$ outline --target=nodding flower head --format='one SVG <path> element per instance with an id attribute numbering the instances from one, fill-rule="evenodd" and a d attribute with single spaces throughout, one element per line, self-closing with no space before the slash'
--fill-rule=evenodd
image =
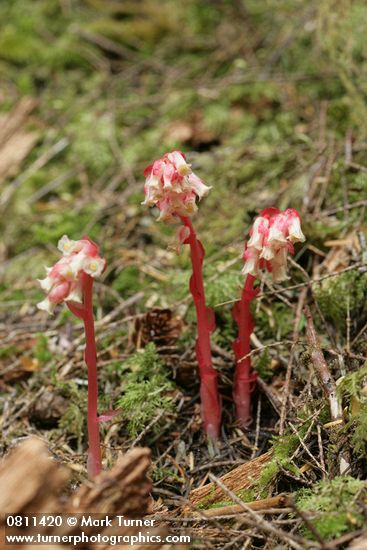
<path id="1" fill-rule="evenodd" d="M 210 187 L 206 186 L 199 177 L 192 172 L 190 165 L 186 163 L 186 156 L 178 150 L 164 155 L 161 159 L 157 160 L 145 169 L 144 174 L 146 177 L 146 181 L 144 189 L 145 193 L 145 201 L 142 203 L 148 206 L 157 206 L 160 211 L 159 220 L 170 222 L 174 220 L 176 216 L 192 216 L 197 210 L 196 200 L 199 200 L 208 194 Z"/>
<path id="2" fill-rule="evenodd" d="M 267 208 L 260 213 L 249 232 L 250 238 L 245 246 L 244 258 L 245 264 L 243 270 L 243 274 L 250 274 L 257 277 L 263 268 L 272 273 L 274 281 L 278 282 L 287 278 L 287 252 L 294 253 L 294 242 L 305 242 L 305 237 L 302 232 L 300 216 L 295 209 L 288 209 L 282 212 L 275 208 Z"/>
<path id="3" fill-rule="evenodd" d="M 38 280 L 43 290 L 47 293 L 47 297 L 36 306 L 40 309 L 52 314 L 56 304 L 66 301 L 82 303 L 83 299 L 83 273 L 95 278 L 99 277 L 104 270 L 106 265 L 105 259 L 101 258 L 99 254 L 99 249 L 97 245 L 87 238 L 76 241 L 71 240 L 65 235 L 58 241 L 58 248 L 63 254 L 62 258 L 51 268 L 46 268 L 47 275 L 45 279 Z"/>

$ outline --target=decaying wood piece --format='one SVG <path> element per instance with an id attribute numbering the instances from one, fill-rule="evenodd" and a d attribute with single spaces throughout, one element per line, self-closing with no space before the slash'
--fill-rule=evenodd
<path id="1" fill-rule="evenodd" d="M 135 448 L 119 460 L 115 467 L 111 471 L 102 473 L 98 478 L 98 484 L 91 488 L 83 485 L 70 502 L 76 511 L 81 510 L 87 510 L 91 512 L 102 513 L 117 513 L 131 517 L 141 517 L 142 511 L 149 512 L 151 500 L 150 493 L 152 486 L 150 479 L 147 476 L 147 472 L 150 467 L 150 451 L 146 448 Z"/>
<path id="2" fill-rule="evenodd" d="M 4 514 L 17 512 L 22 513 L 34 513 L 45 511 L 52 513 L 60 509 L 59 497 L 69 478 L 67 470 L 59 467 L 48 453 L 45 445 L 40 439 L 32 438 L 26 441 L 7 457 L 0 466 L 0 511 Z"/>
<path id="3" fill-rule="evenodd" d="M 19 166 L 33 148 L 39 136 L 37 131 L 27 129 L 26 126 L 29 115 L 37 105 L 38 101 L 33 98 L 24 98 L 8 113 L 0 115 L 0 181 L 7 176 L 13 176 L 17 174 Z"/>
<path id="4" fill-rule="evenodd" d="M 350 545 L 348 546 L 348 550 L 367 550 L 367 533 L 364 533 L 363 535 L 359 537 L 352 541 Z"/>
<path id="5" fill-rule="evenodd" d="M 263 467 L 272 459 L 272 451 L 268 451 L 260 456 L 246 463 L 241 465 L 224 475 L 220 479 L 226 487 L 235 493 L 245 489 L 250 489 L 259 478 Z M 209 483 L 192 491 L 188 499 L 194 508 L 201 504 L 210 505 L 214 503 L 227 498 L 221 489 L 213 483 Z M 188 505 L 184 512 L 192 511 Z"/>
<path id="6" fill-rule="evenodd" d="M 0 520 L 0 547 L 12 550 L 34 550 L 34 545 L 24 544 L 4 546 L 4 514 L 21 515 L 26 513 L 85 514 L 106 514 L 112 517 L 119 515 L 129 518 L 145 518 L 149 512 L 151 501 L 150 493 L 152 484 L 147 474 L 151 463 L 149 448 L 136 448 L 122 457 L 111 471 L 102 473 L 96 480 L 80 487 L 76 493 L 68 498 L 64 496 L 69 489 L 68 485 L 71 475 L 67 469 L 59 465 L 48 453 L 45 445 L 40 439 L 30 438 L 9 454 L 0 466 L 0 509 L 2 513 Z M 135 525 L 114 525 L 107 527 L 90 525 L 81 529 L 87 535 L 129 536 L 149 533 L 149 536 L 158 535 L 164 540 L 168 530 L 164 527 L 154 525 L 150 527 Z M 42 529 L 42 534 L 64 536 L 80 535 L 81 527 L 69 526 L 65 520 L 61 526 Z M 112 547 L 101 540 L 99 543 L 82 543 L 83 549 L 102 550 Z M 36 535 L 40 528 L 29 526 L 21 532 L 25 535 Z M 153 544 L 156 549 L 171 549 L 171 544 Z M 145 543 L 135 543 L 133 548 L 139 550 L 150 547 Z M 61 546 L 50 543 L 45 548 L 59 550 Z M 62 547 L 68 550 L 76 546 L 63 543 Z M 125 543 L 124 548 L 132 547 Z"/>

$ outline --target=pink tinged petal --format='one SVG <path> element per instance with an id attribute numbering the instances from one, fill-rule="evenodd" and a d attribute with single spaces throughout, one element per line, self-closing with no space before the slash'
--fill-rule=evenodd
<path id="1" fill-rule="evenodd" d="M 164 161 L 161 159 L 160 159 L 156 161 L 151 166 L 151 175 L 155 177 L 158 182 L 160 178 L 161 178 L 164 171 L 166 165 Z"/>
<path id="2" fill-rule="evenodd" d="M 60 278 L 61 274 L 61 270 L 65 267 L 65 263 L 69 263 L 64 261 L 67 259 L 63 258 L 57 262 L 48 272 L 48 276 L 54 279 L 56 279 Z"/>
<path id="3" fill-rule="evenodd" d="M 288 233 L 288 225 L 286 217 L 283 214 L 279 214 L 272 222 L 269 230 L 268 241 L 270 243 L 285 243 L 287 239 Z"/>
<path id="4" fill-rule="evenodd" d="M 258 249 L 256 250 L 261 250 L 264 242 L 264 238 L 267 237 L 268 233 L 269 222 L 268 219 L 261 217 L 256 218 L 251 231 L 251 236 L 248 242 L 248 246 L 251 247 Z"/>
<path id="5" fill-rule="evenodd" d="M 147 166 L 144 170 L 144 172 L 143 172 L 145 177 L 149 177 L 151 175 L 153 167 L 153 164 L 151 164 Z"/>
<path id="6" fill-rule="evenodd" d="M 64 256 L 54 265 L 49 274 L 49 276 L 57 280 L 64 279 L 73 279 L 74 275 L 73 271 L 71 267 L 71 263 L 75 255 L 71 255 L 69 256 Z"/>
<path id="7" fill-rule="evenodd" d="M 259 263 L 259 254 L 258 250 L 251 248 L 248 247 L 245 252 L 243 257 L 245 262 L 244 266 L 242 270 L 242 274 L 246 275 L 249 274 L 256 276 L 258 275 Z"/>
<path id="8" fill-rule="evenodd" d="M 69 282 L 62 282 L 54 287 L 48 295 L 48 299 L 52 302 L 56 304 L 61 302 L 66 299 L 70 291 L 70 286 L 71 286 Z"/>
<path id="9" fill-rule="evenodd" d="M 189 164 L 187 164 L 181 152 L 177 151 L 173 151 L 167 155 L 168 160 L 172 163 L 174 167 L 177 171 L 180 176 L 186 176 L 190 174 L 191 172 L 191 168 Z"/>
<path id="10" fill-rule="evenodd" d="M 81 246 L 80 251 L 81 252 L 85 255 L 91 257 L 98 257 L 99 255 L 99 247 L 92 241 L 88 239 L 83 239 L 79 241 L 78 242 L 82 244 L 82 248 Z"/>
<path id="11" fill-rule="evenodd" d="M 190 236 L 190 228 L 186 226 L 183 226 L 179 229 L 178 234 L 178 238 L 181 243 L 185 243 L 185 242 Z"/>
<path id="12" fill-rule="evenodd" d="M 50 301 L 48 297 L 47 296 L 44 300 L 38 303 L 37 304 L 37 308 L 41 310 L 45 311 L 50 314 L 52 314 L 56 305 L 56 304 Z"/>
<path id="13" fill-rule="evenodd" d="M 271 220 L 277 217 L 280 213 L 280 212 L 277 208 L 273 207 L 268 207 L 261 211 L 259 215 L 260 217 L 264 217 L 268 219 L 269 220 Z"/>
<path id="14" fill-rule="evenodd" d="M 183 244 L 187 244 L 187 240 L 190 236 L 190 229 L 186 226 L 180 226 L 177 232 L 175 240 L 170 247 L 173 250 L 178 254 L 182 253 L 181 252 L 181 249 Z"/>
<path id="15" fill-rule="evenodd" d="M 163 172 L 163 175 L 164 189 L 171 189 L 173 185 L 172 186 L 172 182 L 174 175 L 175 170 L 173 165 L 167 163 Z"/>

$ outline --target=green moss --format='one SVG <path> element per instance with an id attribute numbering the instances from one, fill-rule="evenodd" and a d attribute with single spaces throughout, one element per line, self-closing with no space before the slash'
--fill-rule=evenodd
<path id="1" fill-rule="evenodd" d="M 273 457 L 263 468 L 259 479 L 256 486 L 262 496 L 266 496 L 268 487 L 274 480 L 278 474 L 281 468 L 289 471 L 296 475 L 299 474 L 299 469 L 294 463 L 290 462 L 290 458 L 297 448 L 299 444 L 299 439 L 297 435 L 292 433 L 288 433 L 282 436 L 276 436 L 272 438 L 273 446 L 272 444 Z M 301 438 L 305 435 L 310 425 L 310 421 L 306 421 L 299 427 L 298 432 Z"/>
<path id="2" fill-rule="evenodd" d="M 181 477 L 174 471 L 168 468 L 164 467 L 153 467 L 151 471 L 151 474 L 154 481 L 161 481 L 163 480 L 171 482 L 176 483 L 184 484 L 186 480 Z"/>
<path id="3" fill-rule="evenodd" d="M 125 377 L 125 381 L 122 387 L 123 391 L 123 396 L 118 400 L 117 407 L 122 409 L 122 417 L 127 423 L 127 428 L 132 438 L 135 438 L 161 411 L 172 412 L 173 408 L 172 399 L 168 393 L 173 390 L 174 386 L 169 379 L 169 373 L 166 367 L 161 360 L 155 348 L 154 344 L 148 344 L 144 350 L 135 354 L 127 363 L 129 367 L 130 371 Z M 161 426 L 158 421 L 153 427 L 153 431 L 157 433 Z"/>
<path id="4" fill-rule="evenodd" d="M 270 367 L 271 363 L 271 359 L 268 348 L 259 355 L 253 362 L 253 368 L 266 383 L 271 380 L 273 376 L 273 372 Z"/>
<path id="5" fill-rule="evenodd" d="M 350 437 L 351 444 L 355 454 L 360 458 L 366 458 L 367 454 L 367 397 L 364 392 L 367 382 L 367 365 L 354 372 L 347 375 L 343 378 L 338 386 L 338 392 L 344 403 L 348 405 L 348 423 L 345 427 L 345 431 Z"/>
<path id="6" fill-rule="evenodd" d="M 16 346 L 13 344 L 9 345 L 7 345 L 0 348 L 0 358 L 7 358 L 11 357 L 16 354 L 19 353 L 20 349 Z"/>
<path id="7" fill-rule="evenodd" d="M 211 502 L 215 491 L 213 488 L 213 491 L 199 504 L 198 508 L 202 510 L 213 509 L 221 508 L 225 506 L 229 506 L 235 504 L 232 500 L 223 500 L 215 502 Z M 236 495 L 238 497 L 245 503 L 250 502 L 254 500 L 256 496 L 255 490 L 249 489 L 244 489 L 237 492 Z"/>
<path id="8" fill-rule="evenodd" d="M 310 520 L 321 536 L 324 540 L 329 540 L 341 536 L 343 533 L 357 529 L 364 524 L 364 518 L 358 502 L 366 503 L 367 497 L 366 483 L 348 476 L 341 476 L 330 480 L 321 481 L 315 484 L 312 489 L 302 489 L 297 492 L 296 497 L 296 504 L 303 512 L 307 512 Z M 313 538 L 312 532 L 311 534 L 305 525 L 302 529 L 303 534 Z"/>
<path id="9" fill-rule="evenodd" d="M 78 387 L 74 381 L 64 382 L 56 381 L 56 387 L 63 397 L 66 397 L 70 403 L 66 411 L 61 418 L 59 422 L 59 428 L 71 438 L 76 440 L 78 448 L 80 450 L 83 439 L 86 433 L 87 421 L 87 389 Z"/>
<path id="10" fill-rule="evenodd" d="M 80 238 L 90 223 L 95 211 L 95 205 L 90 204 L 81 210 L 76 217 L 74 210 L 65 211 L 60 205 L 58 209 L 50 212 L 43 217 L 43 225 L 36 222 L 32 223 L 30 229 L 31 234 L 30 238 L 32 245 L 40 243 L 48 244 L 51 242 L 55 244 L 62 235 L 66 234 L 73 238 Z M 95 223 L 89 230 L 89 236 L 94 239 L 99 236 L 100 226 Z"/>
<path id="11" fill-rule="evenodd" d="M 349 314 L 353 324 L 356 326 L 356 321 L 362 325 L 367 316 L 367 273 L 360 273 L 356 270 L 340 274 L 339 276 L 322 281 L 319 286 L 314 287 L 314 292 L 320 307 L 326 319 L 330 321 L 340 329 L 342 336 L 346 329 L 346 323 L 349 307 Z"/>
<path id="12" fill-rule="evenodd" d="M 36 357 L 42 366 L 52 359 L 53 355 L 50 351 L 48 345 L 48 337 L 43 334 L 38 334 L 37 337 L 36 344 L 34 350 L 35 357 Z"/>
<path id="13" fill-rule="evenodd" d="M 282 302 L 272 303 L 271 308 L 261 309 L 256 313 L 256 324 L 257 330 L 261 330 L 265 337 L 269 337 L 276 340 L 281 340 L 291 333 L 293 328 L 294 316 L 292 309 L 287 305 Z"/>
<path id="14" fill-rule="evenodd" d="M 243 284 L 243 277 L 240 272 L 240 262 L 236 269 L 231 268 L 226 270 L 218 269 L 219 265 L 209 265 L 206 269 L 206 299 L 209 307 L 213 307 L 220 303 L 231 300 L 235 297 L 240 295 L 241 287 Z"/>
<path id="15" fill-rule="evenodd" d="M 117 292 L 119 292 L 122 296 L 126 296 L 128 294 L 133 294 L 139 291 L 142 287 L 141 277 L 139 269 L 135 266 L 127 266 L 120 272 L 113 282 L 113 286 Z"/>
<path id="16" fill-rule="evenodd" d="M 66 411 L 61 418 L 59 422 L 59 428 L 71 437 L 76 439 L 78 448 L 81 447 L 83 438 L 85 433 L 86 425 L 86 419 L 85 415 L 82 411 L 79 404 L 71 403 L 68 407 Z"/>

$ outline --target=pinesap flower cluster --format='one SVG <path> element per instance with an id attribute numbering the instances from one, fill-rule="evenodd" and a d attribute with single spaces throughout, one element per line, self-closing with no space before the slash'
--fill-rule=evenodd
<path id="1" fill-rule="evenodd" d="M 250 232 L 250 238 L 245 246 L 244 259 L 245 263 L 242 273 L 258 277 L 261 270 L 265 269 L 272 274 L 274 281 L 278 282 L 287 278 L 287 258 L 288 252 L 294 255 L 294 242 L 305 242 L 305 237 L 302 232 L 301 227 L 300 217 L 297 211 L 291 208 L 281 212 L 275 208 L 267 208 L 261 212 L 255 220 Z"/>
<path id="2" fill-rule="evenodd" d="M 145 200 L 143 204 L 149 206 L 157 206 L 160 211 L 159 220 L 169 222 L 174 220 L 178 216 L 191 217 L 197 210 L 196 199 L 200 199 L 208 194 L 210 187 L 206 186 L 198 176 L 191 171 L 191 166 L 187 164 L 185 155 L 179 151 L 175 151 L 166 154 L 145 169 L 144 174 L 146 177 L 146 181 L 144 189 L 145 193 Z"/>
<path id="3" fill-rule="evenodd" d="M 99 249 L 97 245 L 87 238 L 75 241 L 71 240 L 65 235 L 58 241 L 58 248 L 63 254 L 62 258 L 51 268 L 46 268 L 47 275 L 45 279 L 39 280 L 42 289 L 47 293 L 47 297 L 37 305 L 39 309 L 52 313 L 56 305 L 62 302 L 71 302 L 82 303 L 83 299 L 83 273 L 95 278 L 99 277 L 104 270 L 107 262 L 99 256 Z"/>

